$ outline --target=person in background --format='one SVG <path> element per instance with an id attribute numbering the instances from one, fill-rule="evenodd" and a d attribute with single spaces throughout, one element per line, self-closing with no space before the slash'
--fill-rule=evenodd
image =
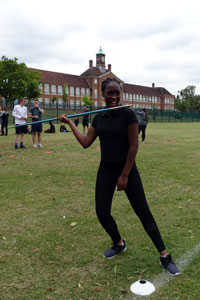
<path id="1" fill-rule="evenodd" d="M 24 143 L 23 145 L 24 136 L 27 132 L 27 125 L 22 126 L 18 127 L 18 125 L 22 125 L 26 123 L 27 117 L 27 107 L 25 106 L 25 102 L 26 102 L 24 98 L 20 98 L 19 103 L 20 104 L 15 105 L 13 110 L 12 115 L 15 119 L 15 123 L 16 127 L 15 128 L 16 132 L 15 137 L 15 149 L 18 149 L 18 138 L 20 135 L 20 148 L 25 148 Z"/>
<path id="2" fill-rule="evenodd" d="M 35 123 L 37 124 L 32 124 L 32 128 L 31 129 L 32 135 L 33 147 L 35 148 L 37 147 L 36 140 L 36 135 L 38 139 L 38 145 L 39 147 L 43 147 L 42 143 L 41 142 L 42 124 L 43 123 Z M 39 101 L 40 100 L 36 99 L 34 101 L 34 106 L 30 109 L 29 116 L 31 119 L 32 117 L 32 122 L 40 121 L 41 119 L 42 113 L 44 113 L 44 111 L 39 105 Z"/>
<path id="3" fill-rule="evenodd" d="M 4 134 L 4 128 L 5 130 L 5 134 L 7 137 L 8 131 L 8 124 L 9 114 L 6 107 L 5 106 L 3 111 L 2 118 L 2 124 L 1 122 L 2 128 L 2 137 Z"/>
<path id="4" fill-rule="evenodd" d="M 89 117 L 87 114 L 83 116 L 82 119 L 83 133 L 84 135 L 86 131 L 86 127 L 88 130 L 89 124 Z M 88 108 L 85 104 L 83 111 L 85 114 L 88 110 Z"/>
<path id="5" fill-rule="evenodd" d="M 139 135 L 142 130 L 142 139 L 141 143 L 144 144 L 145 139 L 146 135 L 146 129 L 148 122 L 148 113 L 146 109 L 147 108 L 142 108 L 141 111 L 139 111 L 135 112 L 139 115 L 138 130 L 138 133 Z"/>
<path id="6" fill-rule="evenodd" d="M 68 132 L 67 127 L 66 129 L 65 123 L 62 123 L 60 126 L 60 132 Z"/>
<path id="7" fill-rule="evenodd" d="M 100 223 L 110 237 L 113 242 L 113 246 L 105 251 L 103 256 L 108 259 L 112 258 L 127 249 L 126 240 L 122 239 L 115 221 L 111 213 L 113 195 L 116 189 L 125 192 L 133 209 L 140 220 L 144 229 L 152 241 L 157 250 L 160 255 L 160 261 L 164 268 L 172 275 L 177 275 L 180 273 L 177 267 L 173 261 L 171 255 L 167 252 L 156 222 L 149 208 L 145 195 L 141 179 L 135 161 L 138 148 L 138 122 L 135 112 L 127 107 L 116 110 L 104 112 L 95 115 L 86 135 L 82 134 L 73 123 L 73 122 L 64 115 L 59 116 L 59 121 L 69 124 L 72 131 L 78 141 L 84 148 L 88 148 L 95 140 L 99 136 L 101 148 L 101 160 L 97 175 L 95 194 L 96 206 L 96 213 Z M 120 105 L 121 86 L 119 81 L 114 78 L 107 78 L 102 83 L 102 94 L 105 100 L 107 108 L 115 107 Z"/>
<path id="8" fill-rule="evenodd" d="M 53 121 L 49 121 L 50 128 L 44 131 L 44 133 L 55 133 L 55 127 L 52 122 Z"/>
<path id="9" fill-rule="evenodd" d="M 78 127 L 79 123 L 79 119 L 80 118 L 76 117 L 74 119 L 75 126 Z"/>
<path id="10" fill-rule="evenodd" d="M 2 125 L 1 126 L 2 122 L 2 117 L 3 111 L 1 105 L 0 107 L 0 135 L 1 133 L 1 127 Z"/>

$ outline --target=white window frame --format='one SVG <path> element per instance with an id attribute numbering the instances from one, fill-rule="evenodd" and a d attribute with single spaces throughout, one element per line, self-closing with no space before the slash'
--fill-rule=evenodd
<path id="1" fill-rule="evenodd" d="M 78 87 L 76 87 L 75 91 L 76 89 L 76 96 L 80 96 L 80 88 Z"/>
<path id="2" fill-rule="evenodd" d="M 70 89 L 70 96 L 74 96 L 74 87 L 71 86 Z"/>
<path id="3" fill-rule="evenodd" d="M 45 83 L 44 86 L 44 94 L 49 94 L 49 84 Z"/>
<path id="4" fill-rule="evenodd" d="M 62 85 L 58 85 L 58 95 L 62 95 L 63 92 Z"/>
<path id="5" fill-rule="evenodd" d="M 56 85 L 55 84 L 51 84 L 51 94 L 56 95 Z"/>

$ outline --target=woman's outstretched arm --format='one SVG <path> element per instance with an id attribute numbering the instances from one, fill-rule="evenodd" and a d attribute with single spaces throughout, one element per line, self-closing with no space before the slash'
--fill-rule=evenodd
<path id="1" fill-rule="evenodd" d="M 70 127 L 74 135 L 78 141 L 82 146 L 83 148 L 87 148 L 93 143 L 97 136 L 96 134 L 96 130 L 95 128 L 91 126 L 89 127 L 86 135 L 82 134 L 78 129 L 73 122 L 64 115 L 60 115 L 58 119 L 59 120 L 64 123 L 68 124 Z"/>

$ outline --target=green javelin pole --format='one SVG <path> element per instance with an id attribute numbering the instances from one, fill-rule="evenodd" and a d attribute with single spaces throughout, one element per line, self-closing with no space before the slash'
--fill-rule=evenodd
<path id="1" fill-rule="evenodd" d="M 129 107 L 132 105 L 125 105 L 123 106 L 119 106 L 107 108 L 105 108 L 97 110 L 85 112 L 80 113 L 71 115 L 64 115 L 68 118 L 72 118 L 81 116 L 86 115 L 93 114 L 101 112 L 112 111 L 110 110 L 115 110 L 127 107 Z M 54 121 L 58 119 L 59 118 L 51 118 L 49 119 L 43 120 L 32 122 L 22 124 L 9 127 L 8 126 L 8 130 L 10 128 L 14 128 L 24 126 L 35 124 L 43 123 L 51 121 Z"/>

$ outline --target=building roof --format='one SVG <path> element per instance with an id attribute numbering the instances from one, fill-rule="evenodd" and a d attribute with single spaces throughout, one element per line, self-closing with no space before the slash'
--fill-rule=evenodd
<path id="1" fill-rule="evenodd" d="M 43 70 L 30 68 L 29 69 L 37 71 L 41 73 L 42 78 L 41 78 L 43 83 L 54 84 L 58 85 L 62 85 L 67 84 L 68 86 L 79 87 L 90 88 L 90 86 L 86 79 L 78 75 L 74 75 L 56 72 Z"/>
<path id="2" fill-rule="evenodd" d="M 138 85 L 131 84 L 125 83 L 123 85 L 123 92 L 128 93 L 139 94 L 153 96 L 169 95 L 171 95 L 171 96 L 173 95 L 164 88 L 160 87 L 149 87 Z"/>
<path id="3" fill-rule="evenodd" d="M 87 69 L 85 72 L 80 75 L 80 76 L 89 77 L 98 77 L 102 75 L 102 73 L 98 67 L 94 67 Z"/>
<path id="4" fill-rule="evenodd" d="M 105 72 L 101 72 L 98 67 L 93 67 L 88 69 L 83 73 L 79 76 L 80 75 L 75 75 L 56 72 L 50 71 L 31 68 L 28 68 L 34 71 L 34 70 L 40 72 L 42 77 L 41 80 L 44 83 L 52 84 L 61 85 L 67 84 L 68 86 L 79 87 L 87 88 L 91 88 L 90 84 L 87 82 L 86 78 L 91 77 L 100 77 L 104 75 L 108 72 L 109 74 L 108 70 L 105 70 Z M 164 88 L 162 87 L 150 87 L 138 85 L 133 84 L 123 83 L 123 92 L 128 93 L 155 96 L 167 95 L 174 96 Z"/>

